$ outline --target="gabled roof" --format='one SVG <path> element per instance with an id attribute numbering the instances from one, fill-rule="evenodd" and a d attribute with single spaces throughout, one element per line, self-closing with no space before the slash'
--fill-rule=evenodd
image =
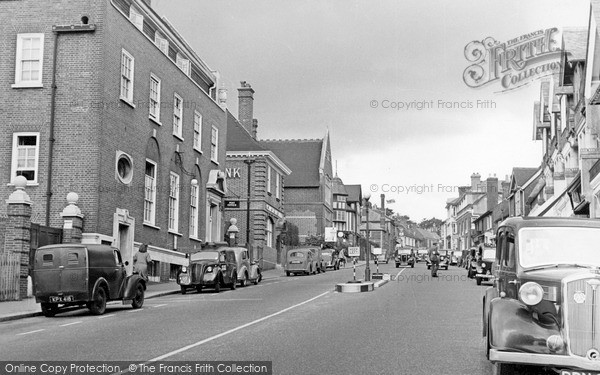
<path id="1" fill-rule="evenodd" d="M 345 189 L 348 194 L 347 201 L 348 202 L 361 202 L 362 198 L 362 192 L 361 185 L 345 185 Z"/>
<path id="2" fill-rule="evenodd" d="M 567 61 L 582 61 L 586 59 L 587 43 L 588 32 L 587 28 L 579 27 L 569 27 L 567 28 L 563 28 L 562 32 L 563 38 L 563 49 L 567 56 Z"/>
<path id="3" fill-rule="evenodd" d="M 227 151 L 266 151 L 266 149 L 256 140 L 252 136 L 228 110 L 227 113 Z"/>
<path id="4" fill-rule="evenodd" d="M 347 196 L 348 194 L 345 188 L 345 186 L 340 178 L 337 175 L 333 178 L 332 183 L 332 194 L 335 195 L 342 195 Z"/>
<path id="5" fill-rule="evenodd" d="M 323 139 L 305 139 L 301 140 L 261 140 L 260 145 L 274 152 L 292 171 L 290 175 L 286 178 L 285 187 L 320 187 L 320 176 L 319 172 L 321 161 L 321 155 L 323 147 Z"/>
<path id="6" fill-rule="evenodd" d="M 525 168 L 515 167 L 512 174 L 511 179 L 511 183 L 510 190 L 512 191 L 523 186 L 536 172 L 538 172 L 539 168 Z"/>

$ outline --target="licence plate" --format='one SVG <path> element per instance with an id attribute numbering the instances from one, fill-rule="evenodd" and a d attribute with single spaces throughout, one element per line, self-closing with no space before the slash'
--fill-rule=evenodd
<path id="1" fill-rule="evenodd" d="M 298 260 L 294 260 L 289 263 L 294 264 L 300 264 L 303 262 Z"/>
<path id="2" fill-rule="evenodd" d="M 593 372 L 582 370 L 561 370 L 559 374 L 562 375 L 600 375 L 600 373 L 598 372 Z"/>
<path id="3" fill-rule="evenodd" d="M 55 302 L 53 303 L 62 302 L 71 302 L 74 300 L 72 295 L 69 295 L 65 296 L 51 296 L 50 298 L 50 302 Z"/>

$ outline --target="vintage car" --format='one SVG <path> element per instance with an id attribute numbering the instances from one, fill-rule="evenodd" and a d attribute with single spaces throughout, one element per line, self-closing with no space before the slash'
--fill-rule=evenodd
<path id="1" fill-rule="evenodd" d="M 258 260 L 251 260 L 247 249 L 242 247 L 227 247 L 223 250 L 229 250 L 233 251 L 235 255 L 235 259 L 237 266 L 237 278 L 240 285 L 242 287 L 246 286 L 250 281 L 255 285 L 259 283 L 262 279 L 262 271 Z"/>
<path id="2" fill-rule="evenodd" d="M 414 268 L 415 262 L 415 256 L 413 251 L 409 249 L 398 249 L 394 258 L 395 262 L 396 268 L 398 268 L 402 265 L 403 266 L 409 266 L 413 268 Z"/>
<path id="3" fill-rule="evenodd" d="M 337 251 L 332 249 L 324 249 L 321 251 L 322 259 L 325 269 L 326 269 L 330 268 L 334 270 L 339 270 L 340 266 L 340 259 Z"/>
<path id="4" fill-rule="evenodd" d="M 420 249 L 418 250 L 417 251 L 417 256 L 416 261 L 417 263 L 422 262 L 426 262 L 426 261 L 428 257 L 428 250 L 426 249 Z"/>
<path id="5" fill-rule="evenodd" d="M 292 249 L 287 252 L 287 256 L 286 260 L 285 269 L 286 275 L 289 276 L 293 274 L 297 274 L 302 273 L 306 275 L 311 274 L 316 274 L 317 267 L 316 262 L 315 255 L 315 248 L 300 248 L 296 249 Z"/>
<path id="6" fill-rule="evenodd" d="M 598 247 L 600 236 L 600 220 L 568 218 L 513 217 L 507 219 L 499 225 L 496 238 L 497 277 L 493 287 L 487 288 L 483 300 L 483 335 L 485 339 L 487 356 L 494 366 L 494 373 L 507 374 L 524 365 L 535 365 L 560 374 L 596 374 L 600 372 L 600 262 Z"/>
<path id="7" fill-rule="evenodd" d="M 126 268 L 128 262 L 123 263 L 119 249 L 107 245 L 91 244 L 59 244 L 40 247 L 35 251 L 33 271 L 33 286 L 36 302 L 41 304 L 41 309 L 44 315 L 48 317 L 54 316 L 63 307 L 82 305 L 86 305 L 93 315 L 100 315 L 105 312 L 107 300 L 120 300 L 125 304 L 130 303 L 134 309 L 142 308 L 146 287 L 146 282 L 139 274 L 127 275 Z"/>
<path id="8" fill-rule="evenodd" d="M 438 250 L 439 258 L 439 268 L 442 269 L 448 270 L 450 261 L 449 252 L 449 250 Z M 430 269 L 432 264 L 430 258 L 429 260 L 429 256 L 428 255 L 426 259 L 427 269 Z"/>
<path id="9" fill-rule="evenodd" d="M 475 278 L 477 285 L 481 285 L 483 280 L 493 282 L 495 277 L 494 272 L 496 266 L 495 257 L 496 253 L 496 249 L 487 247 L 480 249 L 477 256 L 477 260 L 474 262 L 475 268 L 473 277 Z"/>
<path id="10" fill-rule="evenodd" d="M 312 248 L 309 250 L 313 252 L 313 258 L 315 262 L 316 267 L 316 271 L 317 273 L 326 272 L 326 268 L 324 260 L 322 254 L 322 249 L 320 248 Z"/>
<path id="11" fill-rule="evenodd" d="M 204 250 L 188 255 L 188 266 L 182 266 L 178 272 L 176 280 L 180 287 L 182 294 L 186 294 L 188 289 L 194 288 L 199 292 L 204 288 L 212 288 L 216 293 L 220 292 L 221 286 L 229 286 L 232 290 L 237 288 L 237 265 L 235 261 L 235 255 L 232 250 L 214 249 L 209 250 Z"/>
<path id="12" fill-rule="evenodd" d="M 454 265 L 458 266 L 460 264 L 462 256 L 462 252 L 460 251 L 453 251 L 450 257 L 450 265 Z"/>

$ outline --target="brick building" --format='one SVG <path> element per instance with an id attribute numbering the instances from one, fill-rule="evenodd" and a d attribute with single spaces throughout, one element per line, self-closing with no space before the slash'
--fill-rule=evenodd
<path id="1" fill-rule="evenodd" d="M 267 149 L 271 150 L 290 168 L 291 173 L 286 180 L 284 188 L 285 202 L 285 219 L 298 227 L 299 238 L 302 243 L 309 236 L 325 235 L 325 227 L 333 227 L 332 190 L 332 179 L 333 181 L 331 150 L 328 131 L 323 139 L 285 140 L 262 140 L 261 144 Z"/>
<path id="2" fill-rule="evenodd" d="M 273 268 L 277 259 L 276 249 L 277 227 L 284 221 L 284 179 L 292 172 L 273 152 L 265 148 L 257 139 L 257 120 L 252 118 L 253 114 L 252 104 L 254 91 L 249 84 L 242 82 L 239 92 L 239 121 L 228 111 L 227 132 L 227 144 L 226 171 L 228 192 L 225 198 L 224 223 L 226 232 L 231 218 L 235 218 L 237 222 L 238 234 L 238 244 L 245 246 L 250 242 L 253 257 L 263 259 L 263 268 Z M 248 227 L 248 214 L 250 218 L 250 227 Z M 250 185 L 247 184 L 250 176 Z M 250 238 L 246 238 L 249 232 Z"/>
<path id="3" fill-rule="evenodd" d="M 149 250 L 156 263 L 150 274 L 156 277 L 170 277 L 184 258 L 182 253 L 197 250 L 204 242 L 222 239 L 222 199 L 225 194 L 224 174 L 227 114 L 218 97 L 219 76 L 206 65 L 171 25 L 151 8 L 150 0 L 61 0 L 51 1 L 24 0 L 0 2 L 0 10 L 4 21 L 0 26 L 4 58 L 0 60 L 0 100 L 3 104 L 3 120 L 0 142 L 0 194 L 7 197 L 13 189 L 11 182 L 18 174 L 28 179 L 27 191 L 32 201 L 32 222 L 53 226 L 62 226 L 61 213 L 67 193 L 76 191 L 84 219 L 82 241 L 90 243 L 105 243 L 118 246 L 129 262 L 140 243 L 149 243 Z"/>

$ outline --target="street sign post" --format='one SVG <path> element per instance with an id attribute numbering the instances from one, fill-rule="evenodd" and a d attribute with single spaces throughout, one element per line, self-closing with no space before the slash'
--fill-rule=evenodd
<path id="1" fill-rule="evenodd" d="M 348 247 L 348 255 L 353 258 L 353 283 L 356 283 L 356 260 L 360 255 L 360 247 Z"/>

